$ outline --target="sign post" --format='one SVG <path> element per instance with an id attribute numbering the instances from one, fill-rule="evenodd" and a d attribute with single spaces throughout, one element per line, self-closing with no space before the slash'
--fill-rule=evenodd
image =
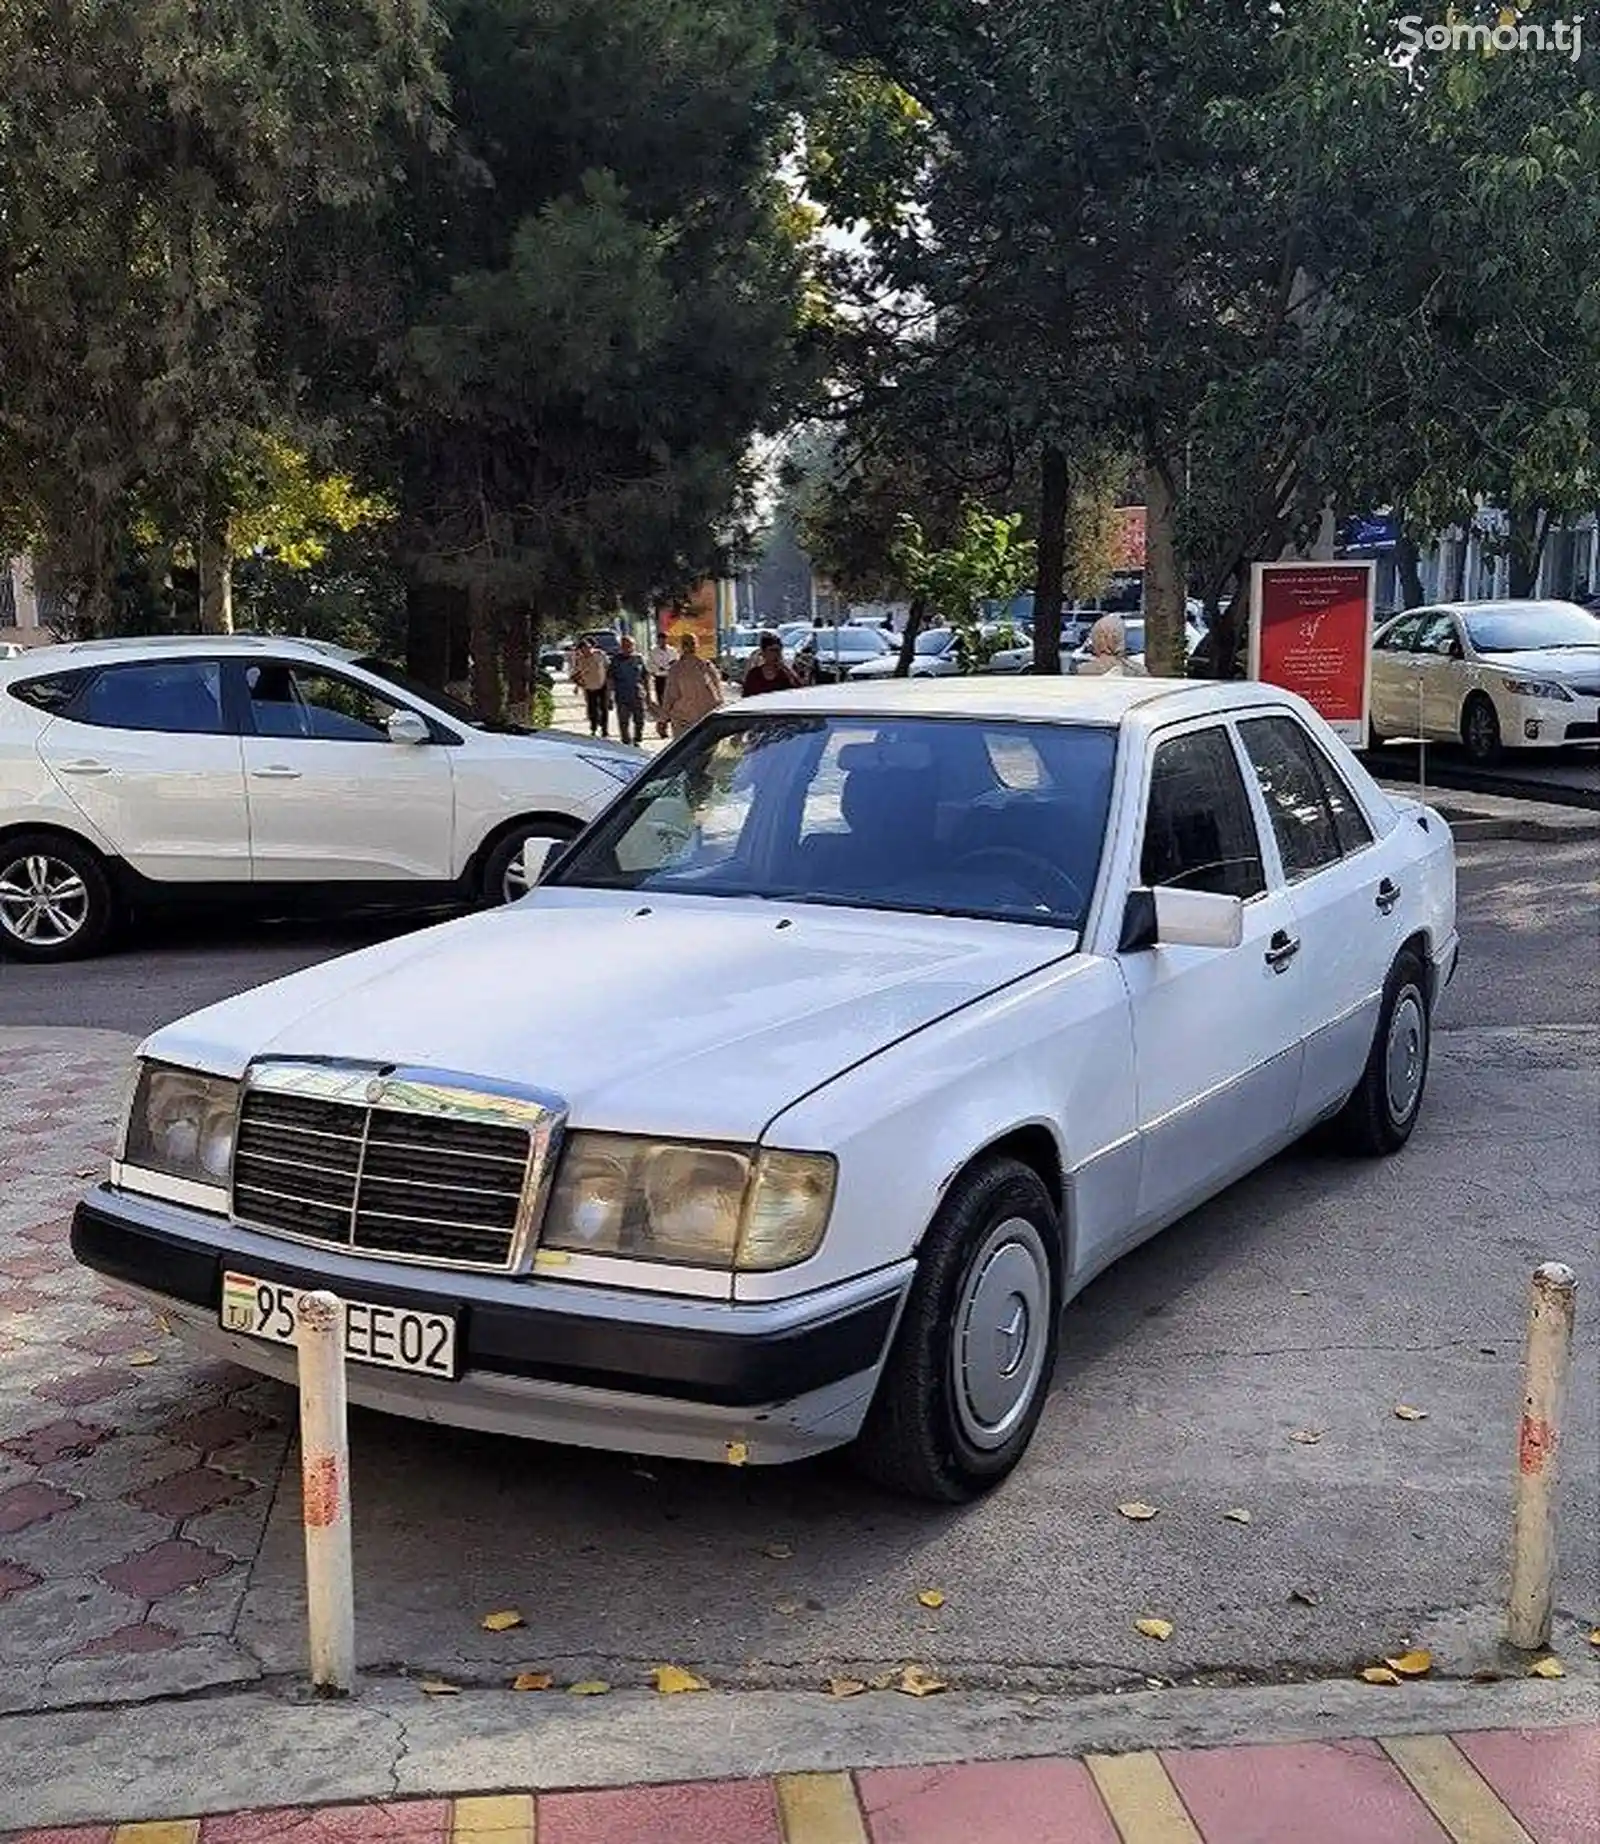
<path id="1" fill-rule="evenodd" d="M 1352 749 L 1366 746 L 1370 692 L 1370 661 L 1375 595 L 1375 565 L 1371 562 L 1296 562 L 1254 565 L 1249 662 L 1250 677 L 1289 689 L 1307 700 Z"/>

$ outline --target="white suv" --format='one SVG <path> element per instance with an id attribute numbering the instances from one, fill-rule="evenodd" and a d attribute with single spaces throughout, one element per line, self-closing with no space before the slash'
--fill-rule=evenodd
<path id="1" fill-rule="evenodd" d="M 526 890 L 522 850 L 527 839 L 572 838 L 645 764 L 643 752 L 599 740 L 491 731 L 445 694 L 420 688 L 374 658 L 315 641 L 251 636 L 191 637 L 49 646 L 0 665 L 0 951 L 38 961 L 90 954 L 104 942 L 120 912 L 168 897 L 204 894 L 270 901 L 298 891 L 364 902 L 509 901 Z"/>

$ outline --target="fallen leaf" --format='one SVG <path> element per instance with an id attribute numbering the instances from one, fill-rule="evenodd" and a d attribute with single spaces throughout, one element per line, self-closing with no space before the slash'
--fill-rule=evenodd
<path id="1" fill-rule="evenodd" d="M 1157 1617 L 1146 1617 L 1135 1620 L 1135 1630 L 1145 1637 L 1160 1641 L 1167 1641 L 1175 1630 L 1172 1622 Z"/>
<path id="2" fill-rule="evenodd" d="M 787 1616 L 796 1616 L 805 1611 L 805 1603 L 801 1600 L 793 1598 L 784 1598 L 774 1604 L 776 1610 L 779 1614 Z"/>
<path id="3" fill-rule="evenodd" d="M 460 1686 L 445 1680 L 436 1678 L 424 1678 L 418 1680 L 418 1688 L 429 1696 L 452 1696 L 460 1694 Z"/>
<path id="4" fill-rule="evenodd" d="M 146 1350 L 135 1350 L 128 1355 L 127 1362 L 133 1367 L 146 1367 L 155 1365 L 160 1361 L 157 1353 Z"/>
<path id="5" fill-rule="evenodd" d="M 939 1693 L 948 1689 L 947 1682 L 924 1668 L 916 1665 L 908 1665 L 903 1669 L 895 1686 L 901 1693 L 920 1698 Z"/>
<path id="6" fill-rule="evenodd" d="M 1431 1671 L 1433 1663 L 1432 1653 L 1424 1649 L 1410 1649 L 1399 1655 L 1385 1658 L 1384 1664 L 1403 1678 L 1413 1678 L 1425 1676 Z"/>
<path id="7" fill-rule="evenodd" d="M 794 1552 L 791 1546 L 781 1543 L 772 1543 L 764 1546 L 763 1554 L 773 1560 L 786 1560 L 792 1558 Z"/>
<path id="8" fill-rule="evenodd" d="M 1248 1525 L 1253 1521 L 1251 1512 L 1247 1509 L 1235 1507 L 1226 1511 L 1223 1515 L 1225 1519 L 1243 1525 Z"/>
<path id="9" fill-rule="evenodd" d="M 481 1629 L 494 1634 L 520 1627 L 525 1624 L 524 1617 L 518 1610 L 504 1610 L 491 1613 L 483 1617 L 480 1623 Z"/>
<path id="10" fill-rule="evenodd" d="M 81 1168 L 77 1171 L 76 1176 L 81 1179 L 86 1179 L 97 1175 L 102 1168 L 96 1164 L 89 1167 Z"/>
<path id="11" fill-rule="evenodd" d="M 1558 1679 L 1565 1677 L 1565 1670 L 1559 1660 L 1551 1656 L 1545 1656 L 1535 1661 L 1529 1668 L 1529 1675 L 1547 1679 Z"/>
<path id="12" fill-rule="evenodd" d="M 921 1590 L 917 1595 L 917 1600 L 923 1607 L 937 1610 L 945 1604 L 946 1597 L 943 1591 L 937 1589 Z"/>
<path id="13" fill-rule="evenodd" d="M 897 1680 L 897 1673 L 891 1671 L 875 1675 L 867 1680 L 869 1689 L 877 1691 L 887 1690 L 894 1686 Z"/>
<path id="14" fill-rule="evenodd" d="M 1309 1591 L 1298 1588 L 1291 1590 L 1288 1598 L 1292 1602 L 1308 1607 L 1314 1607 L 1318 1605 L 1318 1597 Z"/>
<path id="15" fill-rule="evenodd" d="M 170 1322 L 164 1314 L 156 1314 L 156 1323 L 160 1331 L 167 1336 L 173 1336 L 173 1330 Z"/>
<path id="16" fill-rule="evenodd" d="M 606 1680 L 579 1680 L 568 1687 L 568 1694 L 581 1697 L 599 1696 L 610 1693 L 611 1685 Z"/>
<path id="17" fill-rule="evenodd" d="M 1323 1431 L 1310 1429 L 1297 1429 L 1290 1434 L 1290 1440 L 1298 1444 L 1313 1445 L 1320 1443 L 1323 1438 Z"/>
<path id="18" fill-rule="evenodd" d="M 1118 1505 L 1117 1509 L 1120 1515 L 1130 1521 L 1149 1521 L 1158 1515 L 1158 1508 L 1141 1501 L 1130 1501 Z"/>
<path id="19" fill-rule="evenodd" d="M 743 1441 L 731 1441 L 725 1444 L 725 1462 L 731 1466 L 740 1467 L 746 1464 L 748 1460 L 748 1444 Z"/>
<path id="20" fill-rule="evenodd" d="M 827 1691 L 830 1696 L 836 1699 L 844 1699 L 854 1697 L 865 1693 L 868 1687 L 863 1681 L 845 1677 L 836 1677 L 828 1680 Z"/>
<path id="21" fill-rule="evenodd" d="M 510 1686 L 514 1691 L 525 1692 L 545 1691 L 552 1688 L 553 1678 L 550 1674 L 539 1672 L 524 1672 L 518 1674 L 512 1681 Z"/>
<path id="22" fill-rule="evenodd" d="M 1473 1672 L 1469 1681 L 1475 1684 L 1490 1684 L 1504 1681 L 1504 1673 L 1491 1668 L 1484 1668 Z"/>
<path id="23" fill-rule="evenodd" d="M 1600 1647 L 1600 1627 L 1596 1627 L 1588 1634 L 1588 1642 L 1593 1646 Z"/>
<path id="24" fill-rule="evenodd" d="M 655 1689 L 662 1695 L 670 1695 L 709 1690 L 708 1682 L 689 1671 L 674 1665 L 656 1666 L 652 1674 Z"/>
<path id="25" fill-rule="evenodd" d="M 1362 1680 L 1370 1684 L 1381 1685 L 1398 1685 L 1401 1681 L 1395 1672 L 1383 1666 L 1366 1667 L 1360 1674 Z"/>
<path id="26" fill-rule="evenodd" d="M 1405 1404 L 1395 1405 L 1393 1412 L 1396 1418 L 1408 1422 L 1421 1422 L 1429 1418 L 1427 1412 Z"/>

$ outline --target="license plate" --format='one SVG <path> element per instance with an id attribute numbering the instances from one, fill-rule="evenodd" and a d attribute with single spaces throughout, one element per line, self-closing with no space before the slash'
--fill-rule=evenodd
<path id="1" fill-rule="evenodd" d="M 455 1376 L 455 1316 L 358 1301 L 345 1301 L 345 1356 L 351 1361 L 454 1380 Z M 223 1278 L 220 1324 L 226 1330 L 289 1346 L 296 1344 L 296 1300 L 302 1288 L 229 1272 Z"/>

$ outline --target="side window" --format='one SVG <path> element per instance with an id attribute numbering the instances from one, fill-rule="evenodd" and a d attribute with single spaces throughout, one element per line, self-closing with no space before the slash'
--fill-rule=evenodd
<path id="1" fill-rule="evenodd" d="M 1366 818 L 1342 774 L 1321 745 L 1315 739 L 1307 738 L 1308 744 L 1321 779 L 1342 852 L 1347 856 L 1372 843 L 1373 835 Z"/>
<path id="2" fill-rule="evenodd" d="M 1338 861 L 1344 852 L 1323 774 L 1319 769 L 1310 739 L 1293 718 L 1277 716 L 1246 720 L 1239 725 L 1240 734 L 1256 772 L 1277 839 L 1286 879 L 1293 882 Z"/>
<path id="3" fill-rule="evenodd" d="M 1411 647 L 1411 651 L 1449 657 L 1458 652 L 1459 644 L 1455 620 L 1453 616 L 1446 614 L 1438 614 L 1425 621 Z"/>
<path id="4" fill-rule="evenodd" d="M 222 713 L 221 666 L 215 661 L 178 660 L 106 667 L 94 676 L 74 713 L 77 720 L 94 725 L 125 730 L 185 734 L 225 734 L 229 728 Z"/>
<path id="5" fill-rule="evenodd" d="M 1408 652 L 1413 650 L 1416 637 L 1426 617 L 1422 615 L 1412 615 L 1402 619 L 1386 630 L 1377 644 L 1379 649 L 1385 651 Z"/>
<path id="6" fill-rule="evenodd" d="M 387 721 L 399 707 L 363 685 L 337 676 L 287 664 L 265 663 L 248 667 L 245 676 L 251 714 L 256 734 L 263 736 L 363 742 L 387 742 Z"/>
<path id="7" fill-rule="evenodd" d="M 11 697 L 53 715 L 64 713 L 74 703 L 88 677 L 87 671 L 73 671 L 13 683 L 10 689 Z"/>
<path id="8" fill-rule="evenodd" d="M 1158 744 L 1153 761 L 1142 848 L 1141 881 L 1148 886 L 1167 886 L 1250 899 L 1267 887 L 1256 828 L 1234 750 L 1224 729 L 1212 727 Z"/>

